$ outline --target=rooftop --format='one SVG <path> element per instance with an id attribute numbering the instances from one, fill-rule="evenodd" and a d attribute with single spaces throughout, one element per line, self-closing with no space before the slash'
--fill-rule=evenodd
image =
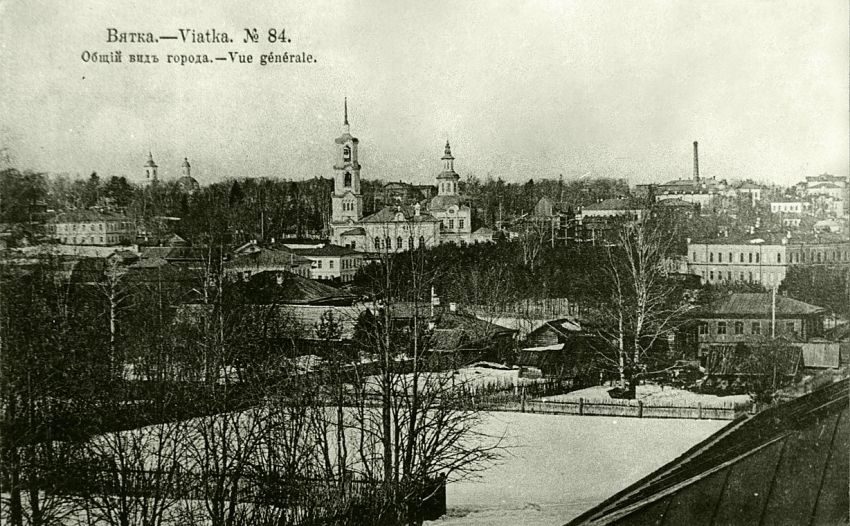
<path id="1" fill-rule="evenodd" d="M 750 416 L 737 419 L 675 460 L 571 521 L 567 526 L 646 524 L 668 525 L 683 524 L 846 524 L 848 517 L 848 453 L 850 449 L 850 384 L 846 378 L 801 397 Z"/>
<path id="2" fill-rule="evenodd" d="M 314 280 L 302 277 L 287 271 L 269 271 L 257 272 L 246 280 L 236 282 L 235 287 L 249 303 L 261 305 L 277 304 L 282 305 L 318 305 L 351 304 L 356 300 L 354 296 Z"/>
<path id="3" fill-rule="evenodd" d="M 708 305 L 690 311 L 690 317 L 706 317 L 731 316 L 740 317 L 749 316 L 761 318 L 770 318 L 773 311 L 773 301 L 771 293 L 733 293 Z M 775 296 L 775 312 L 777 317 L 805 316 L 824 313 L 824 308 L 780 295 Z"/>
<path id="4" fill-rule="evenodd" d="M 294 252 L 303 256 L 326 257 L 336 257 L 354 255 L 360 254 L 360 253 L 348 247 L 330 244 L 327 244 L 323 246 L 314 248 L 297 249 L 293 249 Z"/>
<path id="5" fill-rule="evenodd" d="M 428 222 L 438 222 L 440 221 L 427 213 L 423 211 L 416 215 L 413 207 L 409 206 L 387 206 L 375 213 L 360 220 L 361 223 L 384 223 L 397 221 L 396 217 L 400 213 L 403 215 L 401 221 Z"/>
<path id="6" fill-rule="evenodd" d="M 130 219 L 125 215 L 113 212 L 104 212 L 96 210 L 80 210 L 76 211 L 61 212 L 48 221 L 52 223 L 69 223 L 86 222 L 109 221 L 129 221 Z"/>
<path id="7" fill-rule="evenodd" d="M 584 206 L 582 210 L 639 210 L 645 207 L 635 200 L 624 198 L 615 198 L 613 199 L 607 199 L 600 202 Z"/>

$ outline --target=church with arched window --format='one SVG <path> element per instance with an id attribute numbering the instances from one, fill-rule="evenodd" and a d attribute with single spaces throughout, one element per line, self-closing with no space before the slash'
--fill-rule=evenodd
<path id="1" fill-rule="evenodd" d="M 388 206 L 371 215 L 363 217 L 363 202 L 360 180 L 361 165 L 358 159 L 359 140 L 351 135 L 346 100 L 344 113 L 343 134 L 335 140 L 336 147 L 336 157 L 334 165 L 334 185 L 332 197 L 331 240 L 333 244 L 349 247 L 360 252 L 379 253 L 391 253 L 438 245 L 443 241 L 443 221 L 429 213 L 421 204 Z M 453 180 L 455 193 L 457 180 Z"/>

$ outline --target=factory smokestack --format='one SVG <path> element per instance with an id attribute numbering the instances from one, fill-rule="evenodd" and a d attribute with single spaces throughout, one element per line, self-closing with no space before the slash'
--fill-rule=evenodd
<path id="1" fill-rule="evenodd" d="M 698 142 L 694 140 L 693 145 L 693 161 L 694 165 L 693 172 L 693 176 L 694 180 L 698 182 L 700 179 L 699 172 L 698 149 Z"/>

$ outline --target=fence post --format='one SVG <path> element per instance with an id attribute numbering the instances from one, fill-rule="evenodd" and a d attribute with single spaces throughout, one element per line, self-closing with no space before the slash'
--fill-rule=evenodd
<path id="1" fill-rule="evenodd" d="M 698 407 L 697 405 L 698 411 L 698 419 L 702 419 L 703 418 L 702 403 L 700 402 L 698 402 Z"/>
<path id="2" fill-rule="evenodd" d="M 643 403 L 640 399 L 638 402 L 638 418 L 642 418 L 643 416 Z"/>
<path id="3" fill-rule="evenodd" d="M 579 415 L 583 415 L 584 413 L 584 401 L 583 397 L 580 397 L 579 400 Z"/>
<path id="4" fill-rule="evenodd" d="M 526 398 L 526 390 L 525 386 L 522 387 L 521 400 L 521 412 L 523 413 L 525 412 Z"/>

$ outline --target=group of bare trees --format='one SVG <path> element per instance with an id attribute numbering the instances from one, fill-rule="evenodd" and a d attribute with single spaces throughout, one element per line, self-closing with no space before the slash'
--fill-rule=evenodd
<path id="1" fill-rule="evenodd" d="M 304 327 L 286 305 L 256 303 L 223 274 L 221 251 L 210 250 L 204 261 L 185 269 L 126 267 L 119 258 L 104 261 L 88 278 L 69 278 L 56 260 L 27 269 L 3 265 L 0 346 L 2 365 L 2 512 L 12 525 L 94 523 L 120 526 L 207 523 L 222 526 L 249 524 L 396 524 L 421 522 L 444 488 L 445 479 L 469 475 L 495 457 L 499 441 L 478 435 L 478 414 L 464 405 L 449 376 L 432 374 L 426 367 L 427 318 L 424 312 L 402 329 L 393 320 L 393 307 L 403 288 L 387 273 L 381 300 L 358 325 L 355 354 L 339 345 L 342 321 L 329 312 L 313 327 Z M 325 359 L 320 366 L 298 368 L 298 340 L 310 337 Z M 428 269 L 415 267 L 416 292 L 429 290 Z"/>

